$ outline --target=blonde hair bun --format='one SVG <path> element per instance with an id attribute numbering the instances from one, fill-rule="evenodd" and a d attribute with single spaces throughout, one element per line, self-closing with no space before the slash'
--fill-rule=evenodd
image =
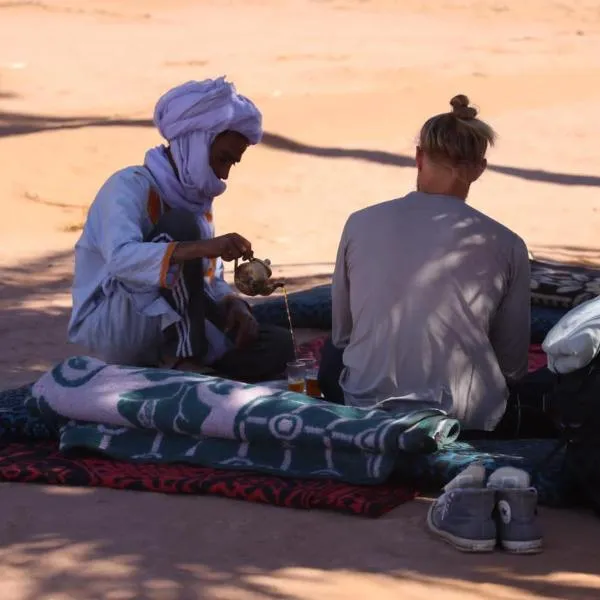
<path id="1" fill-rule="evenodd" d="M 469 105 L 469 101 L 468 96 L 461 94 L 455 96 L 450 100 L 450 104 L 452 107 L 452 114 L 458 118 L 464 120 L 471 120 L 476 118 L 478 113 L 477 109 Z"/>
<path id="2" fill-rule="evenodd" d="M 477 110 L 469 105 L 469 99 L 464 95 L 456 95 L 450 102 L 452 110 L 429 118 L 422 127 L 419 137 L 419 147 L 428 156 L 436 161 L 463 166 L 468 165 L 480 167 L 485 157 L 488 147 L 494 145 L 496 135 L 492 127 L 477 117 Z"/>

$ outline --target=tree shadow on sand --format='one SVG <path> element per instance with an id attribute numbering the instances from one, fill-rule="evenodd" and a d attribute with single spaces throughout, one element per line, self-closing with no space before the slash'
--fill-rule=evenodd
<path id="1" fill-rule="evenodd" d="M 74 350 L 67 345 L 66 334 L 70 308 L 57 300 L 69 294 L 72 278 L 70 273 L 72 251 L 51 254 L 38 259 L 21 262 L 14 266 L 0 268 L 0 337 L 3 343 L 2 359 L 0 359 L 1 387 L 5 388 L 37 379 L 51 364 L 59 361 Z"/>
<path id="2" fill-rule="evenodd" d="M 427 501 L 419 500 L 406 504 L 378 521 L 315 511 L 291 510 L 217 498 L 176 497 L 148 492 L 113 491 L 85 488 L 66 493 L 56 488 L 11 486 L 3 489 L 3 543 L 0 552 L 0 565 L 27 581 L 19 600 L 37 600 L 58 596 L 98 600 L 110 597 L 141 600 L 160 598 L 257 598 L 279 600 L 337 597 L 342 590 L 333 586 L 345 577 L 344 598 L 362 598 L 367 589 L 388 599 L 389 591 L 409 591 L 411 597 L 425 597 L 446 594 L 467 599 L 507 600 L 522 595 L 580 600 L 596 597 L 598 580 L 593 547 L 599 525 L 591 517 L 577 513 L 541 515 L 546 529 L 547 552 L 526 558 L 500 553 L 466 556 L 428 536 L 423 525 Z M 584 575 L 578 583 L 575 573 Z"/>
<path id="3" fill-rule="evenodd" d="M 115 118 L 86 116 L 74 117 L 59 117 L 44 115 L 35 115 L 23 113 L 0 111 L 0 137 L 11 137 L 49 131 L 76 129 L 91 127 L 153 127 L 153 122 L 149 119 Z"/>
<path id="4" fill-rule="evenodd" d="M 551 260 L 563 263 L 586 266 L 596 266 L 600 264 L 600 248 L 590 248 L 578 246 L 538 245 L 534 245 L 529 248 L 530 252 L 537 258 L 543 259 L 547 257 Z"/>
<path id="5" fill-rule="evenodd" d="M 283 136 L 269 133 L 265 133 L 262 143 L 274 149 L 300 154 L 330 158 L 347 158 L 361 160 L 378 164 L 402 167 L 414 167 L 414 157 L 383 151 L 360 149 L 315 146 L 301 143 Z M 600 176 L 590 175 L 578 175 L 534 169 L 528 169 L 508 166 L 494 165 L 488 165 L 491 171 L 527 180 L 545 182 L 560 185 L 587 186 L 600 186 Z"/>
<path id="6" fill-rule="evenodd" d="M 76 129 L 87 127 L 154 127 L 151 119 L 113 118 L 101 118 L 88 116 L 74 117 L 59 117 L 12 112 L 0 111 L 0 137 L 6 137 L 30 134 L 45 131 Z M 406 168 L 415 166 L 413 157 L 390 152 L 366 149 L 319 146 L 302 143 L 282 135 L 266 132 L 261 143 L 270 148 L 280 151 L 332 159 L 348 159 L 359 160 L 376 164 Z M 578 175 L 558 172 L 499 165 L 489 165 L 492 171 L 526 180 L 569 186 L 600 186 L 600 176 L 592 175 Z"/>

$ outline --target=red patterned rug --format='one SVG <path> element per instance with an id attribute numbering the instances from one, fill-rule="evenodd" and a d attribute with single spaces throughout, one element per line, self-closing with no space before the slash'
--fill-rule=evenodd
<path id="1" fill-rule="evenodd" d="M 304 509 L 325 509 L 353 515 L 379 517 L 416 496 L 415 489 L 393 485 L 359 486 L 324 480 L 304 480 L 178 464 L 171 465 L 117 461 L 89 454 L 65 455 L 59 452 L 56 442 L 31 442 L 27 443 L 9 443 L 0 445 L 0 481 L 76 486 L 103 487 L 126 490 L 147 491 L 176 494 L 213 495 L 284 507 Z"/>
<path id="2" fill-rule="evenodd" d="M 415 490 L 406 486 L 391 485 L 359 486 L 324 480 L 311 480 L 291 479 L 239 471 L 223 470 L 180 464 L 172 465 L 118 461 L 91 454 L 65 455 L 59 452 L 56 442 L 31 442 L 25 443 L 0 443 L 0 481 L 76 486 L 101 487 L 126 490 L 147 491 L 176 494 L 212 495 L 291 508 L 332 510 L 343 513 L 377 518 L 417 496 Z M 540 346 L 531 345 L 530 350 L 530 371 L 545 366 L 546 360 Z M 301 352 L 311 352 L 318 360 L 326 335 L 301 346 Z"/>
<path id="3" fill-rule="evenodd" d="M 546 356 L 539 344 L 532 344 L 529 348 L 529 372 L 537 370 L 546 366 L 547 362 Z M 299 346 L 299 351 L 304 354 L 312 354 L 318 362 L 320 359 L 321 351 L 324 343 L 328 336 L 324 335 L 316 338 Z"/>

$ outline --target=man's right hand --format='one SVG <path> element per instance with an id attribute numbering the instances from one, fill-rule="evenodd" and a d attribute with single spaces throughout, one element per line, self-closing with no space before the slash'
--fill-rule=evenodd
<path id="1" fill-rule="evenodd" d="M 206 245 L 207 251 L 206 258 L 213 258 L 220 257 L 225 261 L 230 261 L 241 258 L 247 260 L 253 257 L 252 246 L 250 242 L 240 235 L 236 233 L 230 233 L 202 242 Z"/>
<path id="2" fill-rule="evenodd" d="M 252 246 L 250 242 L 237 233 L 229 233 L 212 239 L 187 242 L 179 242 L 171 257 L 171 263 L 183 263 L 187 261 L 202 258 L 216 258 L 220 257 L 225 261 L 231 261 L 241 257 L 247 260 L 253 257 Z"/>

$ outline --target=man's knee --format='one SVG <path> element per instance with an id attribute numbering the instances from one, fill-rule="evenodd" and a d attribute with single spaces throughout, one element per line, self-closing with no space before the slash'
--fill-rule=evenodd
<path id="1" fill-rule="evenodd" d="M 293 341 L 290 333 L 287 329 L 275 326 L 262 325 L 260 329 L 260 336 L 263 343 L 264 351 L 271 359 L 284 365 L 295 357 L 295 351 Z"/>
<path id="2" fill-rule="evenodd" d="M 214 365 L 217 371 L 228 377 L 235 379 L 258 381 L 279 377 L 285 372 L 286 364 L 294 358 L 294 348 L 289 331 L 275 326 L 263 325 L 260 329 L 259 338 L 250 347 L 239 350 L 235 348 Z"/>
<path id="3" fill-rule="evenodd" d="M 171 209 L 163 214 L 159 219 L 153 232 L 152 238 L 160 234 L 167 234 L 172 240 L 181 242 L 194 241 L 201 239 L 201 234 L 194 214 L 187 210 L 183 209 Z"/>

